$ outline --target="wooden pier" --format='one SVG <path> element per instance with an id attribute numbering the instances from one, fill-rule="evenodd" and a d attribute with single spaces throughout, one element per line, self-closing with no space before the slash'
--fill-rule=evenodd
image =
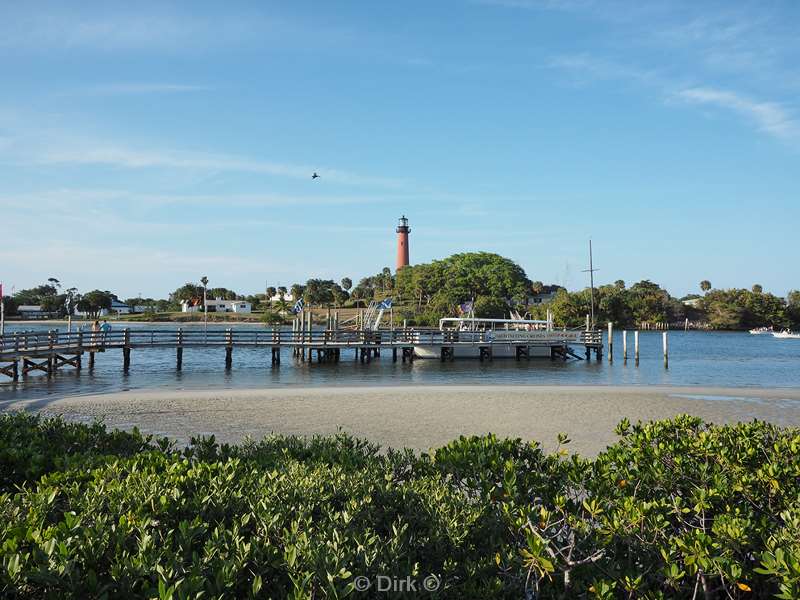
<path id="1" fill-rule="evenodd" d="M 88 355 L 88 368 L 93 369 L 97 352 L 121 350 L 123 370 L 127 372 L 131 368 L 133 350 L 145 348 L 175 349 L 176 370 L 182 369 L 184 348 L 225 348 L 224 366 L 229 370 L 233 365 L 234 348 L 262 348 L 269 353 L 271 366 L 280 366 L 282 348 L 290 348 L 297 361 L 324 363 L 340 362 L 343 352 L 353 351 L 353 360 L 368 364 L 384 352 L 391 352 L 392 360 L 412 361 L 416 358 L 415 347 L 435 347 L 442 362 L 453 360 L 459 348 L 472 347 L 480 361 L 492 360 L 497 346 L 512 347 L 517 361 L 529 359 L 534 348 L 548 347 L 550 359 L 583 358 L 572 350 L 571 346 L 583 345 L 587 360 L 594 350 L 597 359 L 601 359 L 603 343 L 601 331 L 565 331 L 561 340 L 557 331 L 550 339 L 541 341 L 516 341 L 510 338 L 499 341 L 491 338 L 490 332 L 461 332 L 432 329 L 398 329 L 376 330 L 315 329 L 300 326 L 299 322 L 290 330 L 274 329 L 268 330 L 157 330 L 127 329 L 104 332 L 62 332 L 58 331 L 13 333 L 0 336 L 0 373 L 15 381 L 35 371 L 53 375 L 58 368 L 70 367 L 80 371 L 84 355 Z"/>

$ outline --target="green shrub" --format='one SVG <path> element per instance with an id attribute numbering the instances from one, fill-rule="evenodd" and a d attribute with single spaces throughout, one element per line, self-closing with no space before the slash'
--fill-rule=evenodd
<path id="1" fill-rule="evenodd" d="M 356 577 L 391 576 L 418 580 L 434 573 L 442 585 L 438 591 L 384 594 L 388 597 L 476 598 L 763 598 L 800 598 L 800 433 L 759 422 L 718 427 L 690 417 L 633 426 L 623 420 L 619 441 L 593 459 L 543 451 L 538 444 L 487 436 L 462 438 L 422 456 L 406 451 L 381 452 L 377 446 L 345 434 L 310 438 L 272 436 L 240 445 L 219 445 L 213 438 L 197 438 L 183 451 L 137 433 L 108 432 L 101 424 L 79 425 L 22 414 L 0 415 L 0 597 L 136 598 L 371 598 L 381 593 L 356 589 Z"/>

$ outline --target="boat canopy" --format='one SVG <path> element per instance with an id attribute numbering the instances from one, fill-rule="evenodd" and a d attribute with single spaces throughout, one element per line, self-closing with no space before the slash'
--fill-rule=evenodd
<path id="1" fill-rule="evenodd" d="M 519 319 L 478 318 L 470 318 L 451 317 L 439 319 L 440 327 L 446 323 L 481 323 L 504 324 L 540 324 L 547 325 L 549 321 L 543 320 Z"/>

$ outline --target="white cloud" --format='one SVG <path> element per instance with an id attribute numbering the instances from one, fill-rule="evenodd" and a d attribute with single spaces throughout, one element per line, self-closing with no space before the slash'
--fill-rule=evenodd
<path id="1" fill-rule="evenodd" d="M 5 128 L 4 137 L 0 137 L 0 164 L 18 165 L 96 165 L 132 169 L 165 169 L 207 172 L 232 172 L 255 173 L 298 179 L 309 179 L 314 171 L 322 177 L 316 181 L 317 185 L 323 185 L 327 182 L 355 186 L 370 186 L 389 189 L 400 189 L 408 186 L 404 180 L 366 175 L 320 165 L 287 163 L 258 158 L 223 153 L 190 151 L 177 149 L 138 148 L 60 130 L 57 125 L 47 126 L 30 115 L 24 117 L 15 113 L 5 113 L 0 109 L 0 128 Z"/>
<path id="2" fill-rule="evenodd" d="M 778 103 L 758 101 L 735 92 L 705 87 L 696 87 L 679 91 L 675 96 L 680 99 L 690 103 L 715 106 L 732 111 L 745 117 L 757 125 L 759 130 L 782 139 L 792 139 L 800 136 L 800 124 L 792 114 Z"/>
<path id="3" fill-rule="evenodd" d="M 314 172 L 319 174 L 323 182 L 328 181 L 340 184 L 372 186 L 395 188 L 403 186 L 401 181 L 392 179 L 362 175 L 346 171 L 318 166 L 281 163 L 256 158 L 214 153 L 197 153 L 188 151 L 168 150 L 139 150 L 120 146 L 79 142 L 66 146 L 58 147 L 48 146 L 40 149 L 35 158 L 36 162 L 45 164 L 104 165 L 133 169 L 156 168 L 183 169 L 222 172 L 241 172 L 258 173 L 298 179 L 309 179 Z"/>

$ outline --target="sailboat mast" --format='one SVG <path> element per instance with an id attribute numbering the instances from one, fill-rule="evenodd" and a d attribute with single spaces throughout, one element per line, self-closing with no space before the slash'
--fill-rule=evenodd
<path id="1" fill-rule="evenodd" d="M 590 284 L 590 301 L 591 307 L 590 306 L 591 319 L 591 328 L 594 329 L 595 327 L 594 300 L 594 294 L 593 271 L 594 273 L 593 265 L 592 246 L 592 242 L 590 238 L 589 243 L 589 262 Z"/>

